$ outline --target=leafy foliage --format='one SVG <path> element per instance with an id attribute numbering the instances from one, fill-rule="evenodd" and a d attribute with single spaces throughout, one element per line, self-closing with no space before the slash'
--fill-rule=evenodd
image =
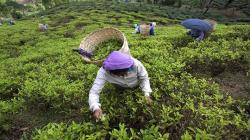
<path id="1" fill-rule="evenodd" d="M 95 51 L 94 52 L 94 58 L 91 58 L 95 60 L 100 60 L 106 58 L 108 55 L 109 54 L 113 51 L 115 50 L 117 51 L 122 47 L 122 43 L 120 41 L 114 40 L 111 40 L 104 42 L 100 44 L 97 46 Z"/>
<path id="2" fill-rule="evenodd" d="M 211 139 L 247 139 L 249 131 L 249 99 L 237 100 L 222 92 L 219 84 L 211 80 L 211 78 L 227 70 L 239 65 L 246 76 L 249 71 L 250 44 L 249 39 L 250 25 L 219 25 L 217 30 L 209 36 L 206 40 L 199 42 L 185 36 L 186 29 L 178 25 L 156 27 L 156 36 L 144 37 L 139 35 L 131 34 L 133 30 L 132 26 L 134 22 L 153 21 L 164 23 L 175 23 L 179 22 L 157 16 L 149 18 L 149 15 L 123 10 L 118 11 L 106 10 L 93 10 L 91 1 L 83 5 L 64 7 L 58 7 L 45 12 L 43 17 L 18 21 L 16 25 L 12 26 L 2 25 L 0 29 L 0 127 L 1 135 L 0 139 L 10 136 L 14 130 L 20 130 L 23 134 L 22 139 L 129 139 L 198 139 L 202 138 Z M 153 103 L 149 106 L 139 88 L 121 90 L 108 83 L 104 88 L 100 96 L 102 107 L 105 117 L 99 123 L 93 120 L 87 104 L 88 94 L 98 70 L 97 66 L 90 64 L 83 64 L 80 56 L 73 52 L 72 49 L 78 47 L 82 39 L 97 28 L 113 26 L 124 32 L 128 40 L 132 55 L 143 63 L 149 73 L 150 81 L 153 91 L 152 95 Z M 112 41 L 101 45 L 107 49 L 97 50 L 101 58 L 111 50 L 107 46 L 118 46 L 119 42 Z M 39 22 L 49 23 L 49 28 L 47 32 L 38 32 L 37 27 Z M 205 77 L 195 75 L 195 70 L 205 70 L 209 72 Z M 74 37 L 66 37 L 64 33 L 68 31 L 73 33 Z M 59 12 L 57 8 L 62 8 Z"/>

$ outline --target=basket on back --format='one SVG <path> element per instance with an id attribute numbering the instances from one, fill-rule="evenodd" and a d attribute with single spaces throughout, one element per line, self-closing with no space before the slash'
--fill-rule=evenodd
<path id="1" fill-rule="evenodd" d="M 127 40 L 125 36 L 122 32 L 117 29 L 113 28 L 104 28 L 93 32 L 83 39 L 80 44 L 80 48 L 84 50 L 87 54 L 90 54 L 94 52 L 97 46 L 101 43 L 112 39 L 116 39 L 122 42 L 123 42 L 121 47 L 119 51 L 130 55 L 130 53 Z M 94 64 L 101 65 L 105 58 L 104 58 L 100 60 L 90 60 L 92 59 L 88 56 L 90 55 L 84 55 L 86 56 L 82 56 L 82 57 L 85 62 Z M 98 53 L 97 51 L 96 53 Z"/>
<path id="2" fill-rule="evenodd" d="M 150 31 L 150 25 L 143 24 L 141 25 L 140 26 L 140 34 L 143 35 L 148 36 Z"/>

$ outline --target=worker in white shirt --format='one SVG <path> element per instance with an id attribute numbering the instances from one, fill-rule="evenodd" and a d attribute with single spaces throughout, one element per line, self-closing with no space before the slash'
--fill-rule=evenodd
<path id="1" fill-rule="evenodd" d="M 96 120 L 99 120 L 102 116 L 101 103 L 100 105 L 99 99 L 99 95 L 106 82 L 107 82 L 126 88 L 131 88 L 135 87 L 139 85 L 144 93 L 145 96 L 148 103 L 151 103 L 152 101 L 150 97 L 150 93 L 152 92 L 150 85 L 148 74 L 145 68 L 141 62 L 134 58 L 133 58 L 129 55 L 122 53 L 118 51 L 113 51 L 113 52 L 109 54 L 109 55 L 103 63 L 102 67 L 99 70 L 97 74 L 96 78 L 92 87 L 89 94 L 89 102 L 90 110 L 93 111 L 93 115 Z"/>

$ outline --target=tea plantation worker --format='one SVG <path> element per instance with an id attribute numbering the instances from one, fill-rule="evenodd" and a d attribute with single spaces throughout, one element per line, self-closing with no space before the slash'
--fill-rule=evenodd
<path id="1" fill-rule="evenodd" d="M 187 34 L 188 35 L 192 36 L 194 38 L 198 41 L 203 40 L 205 37 L 205 33 L 202 31 L 194 29 L 192 29 L 188 31 Z"/>
<path id="2" fill-rule="evenodd" d="M 140 33 L 140 25 L 138 24 L 134 24 L 134 28 L 135 28 L 133 33 L 138 34 Z"/>
<path id="3" fill-rule="evenodd" d="M 47 30 L 48 30 L 48 24 L 44 24 L 44 29 Z"/>
<path id="4" fill-rule="evenodd" d="M 154 22 L 150 23 L 150 28 L 149 35 L 155 35 L 154 31 L 156 24 L 157 23 Z"/>
<path id="5" fill-rule="evenodd" d="M 210 33 L 214 31 L 217 23 L 215 23 L 217 22 L 213 20 L 209 20 L 193 19 L 187 19 L 183 21 L 182 20 L 181 25 L 188 29 L 189 29 L 191 30 L 186 33 L 191 36 L 197 40 L 198 41 L 200 41 L 206 38 L 209 34 Z"/>
<path id="6" fill-rule="evenodd" d="M 102 65 L 97 74 L 96 78 L 92 87 L 89 93 L 89 106 L 91 111 L 93 111 L 93 115 L 96 120 L 100 119 L 102 115 L 101 105 L 99 101 L 99 95 L 106 82 L 113 83 L 111 84 L 117 85 L 124 88 L 133 88 L 138 86 L 139 84 L 146 98 L 147 102 L 147 103 L 151 103 L 152 101 L 150 97 L 150 93 L 152 92 L 150 85 L 148 74 L 145 68 L 141 62 L 134 58 L 133 58 L 129 55 L 122 53 L 118 51 L 113 51 L 105 60 Z"/>
<path id="7" fill-rule="evenodd" d="M 48 29 L 48 25 L 46 24 L 38 24 L 38 27 L 40 31 L 46 31 Z"/>
<path id="8" fill-rule="evenodd" d="M 8 23 L 10 24 L 8 25 L 15 25 L 15 20 L 13 19 L 9 19 Z"/>

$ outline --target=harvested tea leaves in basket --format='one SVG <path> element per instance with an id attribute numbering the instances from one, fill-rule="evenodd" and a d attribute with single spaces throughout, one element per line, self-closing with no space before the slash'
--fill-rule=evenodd
<path id="1" fill-rule="evenodd" d="M 122 48 L 122 44 L 123 45 L 121 41 L 113 39 L 111 40 L 109 40 L 102 43 L 97 46 L 95 52 L 94 50 L 94 55 L 92 56 L 92 60 L 98 60 L 105 59 L 109 54 L 110 53 L 113 51 L 117 51 Z"/>

